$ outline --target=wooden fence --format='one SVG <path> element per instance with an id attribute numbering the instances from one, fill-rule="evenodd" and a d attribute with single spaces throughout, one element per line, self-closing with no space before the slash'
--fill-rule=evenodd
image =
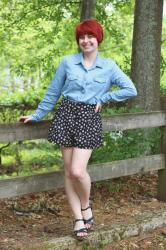
<path id="1" fill-rule="evenodd" d="M 159 175 L 158 188 L 158 199 L 166 201 L 166 162 L 165 158 L 166 136 L 166 113 L 163 111 L 156 111 L 152 112 L 132 113 L 127 114 L 113 115 L 111 117 L 103 119 L 103 127 L 104 131 L 114 131 L 141 128 L 147 128 L 162 127 L 161 152 L 160 154 L 153 155 L 117 161 L 110 162 L 88 166 L 92 181 L 104 180 L 124 176 L 156 170 L 158 170 Z M 64 182 L 63 177 L 63 171 L 61 171 L 35 175 L 26 177 L 16 177 L 0 181 L 0 198 L 11 197 L 30 193 L 50 190 L 54 188 L 62 187 Z M 0 124 L 0 142 L 8 142 L 21 141 L 35 139 L 46 138 L 49 125 L 49 121 L 42 121 L 40 122 L 35 122 L 24 124 L 20 123 L 10 124 Z"/>

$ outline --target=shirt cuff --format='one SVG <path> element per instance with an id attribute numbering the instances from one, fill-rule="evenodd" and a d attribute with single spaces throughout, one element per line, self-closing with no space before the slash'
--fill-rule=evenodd
<path id="1" fill-rule="evenodd" d="M 32 121 L 37 121 L 35 122 L 42 120 L 38 118 L 36 114 L 32 114 L 30 117 Z"/>

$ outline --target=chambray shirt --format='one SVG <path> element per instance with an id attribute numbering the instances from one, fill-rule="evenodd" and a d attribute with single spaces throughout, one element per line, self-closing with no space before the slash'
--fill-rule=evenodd
<path id="1" fill-rule="evenodd" d="M 103 58 L 98 55 L 92 67 L 88 68 L 85 67 L 83 61 L 83 53 L 77 53 L 77 54 L 65 56 L 61 62 L 59 66 L 53 79 L 48 87 L 47 91 L 44 98 L 40 103 L 35 113 L 31 115 L 31 119 L 37 121 L 41 120 L 46 114 L 52 110 L 61 95 L 66 98 L 75 102 L 81 102 L 89 104 L 106 103 L 112 101 L 123 101 L 138 94 L 134 85 L 127 75 L 122 71 L 112 59 Z M 120 88 L 111 92 L 111 87 L 115 85 Z"/>

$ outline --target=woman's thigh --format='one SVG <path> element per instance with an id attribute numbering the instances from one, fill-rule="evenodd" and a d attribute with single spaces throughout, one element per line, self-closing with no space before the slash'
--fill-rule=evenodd
<path id="1" fill-rule="evenodd" d="M 67 147 L 61 146 L 61 150 L 64 163 L 65 170 L 69 171 L 70 169 L 71 164 L 72 160 L 73 151 L 73 147 Z"/>
<path id="2" fill-rule="evenodd" d="M 79 171 L 83 172 L 86 171 L 86 168 L 90 157 L 92 152 L 92 149 L 87 149 L 73 148 L 72 157 L 71 166 L 71 170 L 72 172 Z"/>

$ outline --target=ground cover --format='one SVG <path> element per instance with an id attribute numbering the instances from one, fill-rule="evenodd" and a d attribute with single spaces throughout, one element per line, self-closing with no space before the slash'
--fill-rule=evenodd
<path id="1" fill-rule="evenodd" d="M 72 235 L 73 221 L 63 188 L 47 192 L 33 194 L 7 199 L 2 199 L 0 205 L 0 250 L 34 250 L 32 249 L 43 250 L 49 249 L 45 242 L 48 240 L 63 236 Z M 124 177 L 108 181 L 97 182 L 92 185 L 92 192 L 93 208 L 95 219 L 95 225 L 94 230 L 97 230 L 105 226 L 108 227 L 114 223 L 125 221 L 125 223 L 129 223 L 136 215 L 141 214 L 146 211 L 154 212 L 162 208 L 166 209 L 166 203 L 160 202 L 156 199 L 157 181 L 157 173 L 153 172 L 145 175 L 136 175 L 128 177 Z M 81 249 L 89 250 L 100 249 L 109 250 L 148 249 L 166 249 L 165 233 L 164 228 L 150 234 L 121 241 L 112 243 L 108 246 L 108 242 L 101 242 L 101 246 L 96 248 L 85 246 Z"/>

